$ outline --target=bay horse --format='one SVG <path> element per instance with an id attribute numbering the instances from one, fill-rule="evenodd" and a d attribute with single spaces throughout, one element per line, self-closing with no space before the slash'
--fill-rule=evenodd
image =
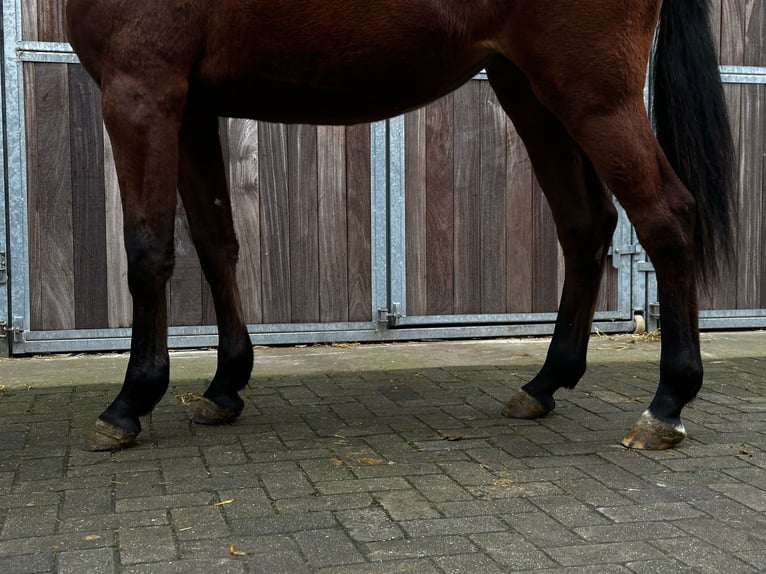
<path id="1" fill-rule="evenodd" d="M 67 0 L 66 14 L 69 39 L 82 64 L 101 89 L 103 118 L 113 146 L 124 214 L 124 233 L 133 316 L 130 360 L 120 393 L 84 435 L 84 450 L 114 450 L 133 444 L 142 427 L 139 418 L 150 413 L 170 385 L 165 288 L 174 266 L 174 219 L 177 191 L 184 205 L 198 257 L 213 294 L 219 337 L 216 371 L 193 418 L 199 424 L 228 424 L 241 414 L 244 404 L 238 393 L 250 379 L 253 363 L 252 345 L 242 319 L 235 273 L 238 251 L 218 132 L 219 115 L 286 123 L 347 124 L 380 120 L 416 108 L 447 94 L 485 68 L 490 84 L 523 140 L 552 213 L 565 260 L 565 281 L 553 338 L 541 371 L 508 401 L 502 414 L 524 418 L 542 417 L 554 409 L 557 389 L 574 387 L 585 372 L 587 348 L 598 290 L 617 216 L 609 192 L 622 204 L 656 270 L 661 304 L 662 334 L 659 386 L 649 407 L 621 442 L 630 448 L 657 449 L 672 447 L 686 436 L 680 412 L 701 388 L 703 373 L 699 345 L 697 283 L 711 277 L 732 247 L 731 215 L 733 148 L 711 32 L 708 0 L 305 0 Z M 656 135 L 644 105 L 644 84 L 655 31 L 657 36 L 652 72 Z"/>

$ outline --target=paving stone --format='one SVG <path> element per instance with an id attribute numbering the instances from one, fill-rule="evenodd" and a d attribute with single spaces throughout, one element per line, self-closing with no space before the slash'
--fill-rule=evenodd
<path id="1" fill-rule="evenodd" d="M 372 561 L 391 560 L 411 558 L 418 558 L 470 553 L 475 551 L 475 547 L 467 538 L 460 536 L 437 536 L 429 537 L 368 543 L 364 546 L 367 552 L 367 558 Z"/>
<path id="2" fill-rule="evenodd" d="M 194 560 L 183 560 L 159 562 L 128 567 L 121 570 L 122 574 L 208 574 L 212 573 L 221 574 L 243 574 L 247 572 L 247 568 L 246 563 L 240 560 L 232 559 L 196 559 Z"/>
<path id="3" fill-rule="evenodd" d="M 427 476 L 420 476 L 410 477 L 409 481 L 425 498 L 434 503 L 445 502 L 450 502 L 462 500 L 470 500 L 474 498 L 469 492 L 451 478 L 445 475 L 432 475 Z"/>
<path id="4" fill-rule="evenodd" d="M 685 503 L 657 503 L 659 504 L 645 505 L 622 506 L 607 508 L 599 508 L 598 511 L 617 523 L 619 522 L 670 521 L 701 516 L 701 512 L 689 504 Z"/>
<path id="5" fill-rule="evenodd" d="M 484 554 L 474 553 L 476 554 L 465 554 L 456 556 L 440 557 L 435 557 L 433 560 L 439 567 L 443 571 L 447 574 L 461 574 L 470 573 L 493 574 L 508 574 L 508 567 L 502 566 Z"/>
<path id="6" fill-rule="evenodd" d="M 2 532 L 0 535 L 3 539 L 15 539 L 40 536 L 51 535 L 56 531 L 57 516 L 58 508 L 45 506 L 40 507 L 35 506 L 23 508 L 12 508 L 8 510 L 4 522 Z"/>
<path id="7" fill-rule="evenodd" d="M 651 543 L 661 552 L 657 559 L 663 556 L 670 556 L 684 564 L 693 568 L 697 572 L 715 574 L 723 572 L 757 572 L 754 568 L 746 562 L 731 554 L 715 547 L 711 547 L 708 543 L 691 538 L 676 538 L 668 540 L 658 540 Z"/>
<path id="8" fill-rule="evenodd" d="M 398 490 L 396 491 L 375 493 L 375 498 L 392 518 L 397 521 L 439 517 L 439 513 L 429 501 L 419 492 L 415 490 Z"/>
<path id="9" fill-rule="evenodd" d="M 7 557 L 0 557 L 0 572 L 16 574 L 39 574 L 52 572 L 54 561 L 52 552 L 41 552 L 33 554 L 23 554 Z"/>
<path id="10" fill-rule="evenodd" d="M 764 496 L 765 489 L 760 489 L 750 485 L 733 483 L 725 483 L 723 484 L 711 484 L 710 488 L 758 512 L 766 512 L 766 496 Z"/>
<path id="11" fill-rule="evenodd" d="M 220 507 L 208 506 L 198 506 L 186 508 L 176 508 L 170 510 L 171 521 L 174 526 L 175 536 L 180 540 L 199 539 L 224 538 L 228 536 L 230 531 L 224 520 Z"/>
<path id="12" fill-rule="evenodd" d="M 58 554 L 56 574 L 78 574 L 91 573 L 108 574 L 116 571 L 116 567 L 113 548 L 102 548 L 102 549 L 71 551 L 62 552 Z"/>
<path id="13" fill-rule="evenodd" d="M 400 538 L 404 538 L 404 533 L 382 508 L 368 508 L 359 509 L 336 512 L 336 517 L 352 539 L 358 542 L 367 542 L 391 540 Z M 404 526 L 406 530 L 406 522 Z"/>
<path id="14" fill-rule="evenodd" d="M 155 526 L 151 527 L 127 528 L 118 530 L 119 546 L 119 559 L 121 564 L 125 565 L 172 560 L 177 557 L 178 553 L 171 528 L 166 526 Z"/>
<path id="15" fill-rule="evenodd" d="M 294 536 L 303 553 L 314 568 L 364 562 L 363 557 L 346 533 L 338 529 L 326 529 L 322 530 L 310 530 L 297 532 Z"/>
<path id="16" fill-rule="evenodd" d="M 414 560 L 395 560 L 376 563 L 371 563 L 355 564 L 323 568 L 317 571 L 317 574 L 442 574 L 431 561 L 427 559 L 416 559 Z"/>
<path id="17" fill-rule="evenodd" d="M 509 532 L 478 534 L 471 536 L 472 540 L 481 548 L 496 562 L 511 571 L 534 570 L 555 567 L 556 563 L 551 560 L 548 555 L 518 534 Z"/>
<path id="18" fill-rule="evenodd" d="M 314 489 L 301 471 L 291 471 L 293 472 L 265 473 L 261 475 L 261 479 L 269 496 L 273 499 L 280 499 L 307 496 L 314 493 Z"/>
<path id="19" fill-rule="evenodd" d="M 583 566 L 608 563 L 617 564 L 639 561 L 653 560 L 663 557 L 662 553 L 652 546 L 644 542 L 621 542 L 617 543 L 591 544 L 547 549 L 547 553 L 559 563 L 565 566 Z"/>

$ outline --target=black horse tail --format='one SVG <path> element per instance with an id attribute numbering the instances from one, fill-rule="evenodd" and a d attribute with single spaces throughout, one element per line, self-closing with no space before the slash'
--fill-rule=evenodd
<path id="1" fill-rule="evenodd" d="M 709 279 L 716 279 L 734 251 L 733 218 L 735 199 L 735 151 L 710 23 L 711 0 L 663 0 L 650 80 L 651 114 L 658 139 L 671 165 L 696 200 L 696 254 L 697 274 L 703 285 L 709 285 Z"/>

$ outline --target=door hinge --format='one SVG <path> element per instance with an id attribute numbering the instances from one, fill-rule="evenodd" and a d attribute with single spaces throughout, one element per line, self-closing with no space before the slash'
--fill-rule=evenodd
<path id="1" fill-rule="evenodd" d="M 0 322 L 0 333 L 3 337 L 12 336 L 14 342 L 19 343 L 24 342 L 24 322 L 23 317 L 13 317 L 13 323 L 11 327 L 4 321 Z"/>
<path id="2" fill-rule="evenodd" d="M 399 310 L 399 303 L 392 303 L 391 310 L 384 308 L 378 309 L 378 324 L 384 324 L 390 327 L 394 327 L 398 325 L 399 321 L 403 315 Z"/>
<path id="3" fill-rule="evenodd" d="M 0 251 L 0 285 L 7 284 L 8 280 L 7 263 L 7 259 L 5 251 Z"/>

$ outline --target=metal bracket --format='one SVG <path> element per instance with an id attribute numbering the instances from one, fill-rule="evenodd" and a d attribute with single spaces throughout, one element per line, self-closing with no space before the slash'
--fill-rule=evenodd
<path id="1" fill-rule="evenodd" d="M 4 251 L 0 251 L 0 285 L 4 285 L 8 283 L 7 260 L 6 254 Z"/>
<path id="2" fill-rule="evenodd" d="M 392 303 L 390 312 L 387 308 L 378 308 L 378 324 L 384 324 L 390 327 L 394 327 L 398 325 L 399 321 L 403 315 L 399 310 L 399 303 Z"/>
<path id="3" fill-rule="evenodd" d="M 639 243 L 627 244 L 629 245 L 613 246 L 612 249 L 612 253 L 615 255 L 625 256 L 638 254 L 643 252 L 643 249 Z"/>

